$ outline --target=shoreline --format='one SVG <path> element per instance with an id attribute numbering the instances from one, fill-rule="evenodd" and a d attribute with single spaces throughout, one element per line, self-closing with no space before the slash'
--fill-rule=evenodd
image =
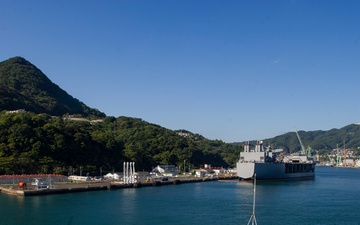
<path id="1" fill-rule="evenodd" d="M 98 182 L 69 183 L 63 184 L 56 184 L 49 186 L 52 188 L 46 188 L 36 189 L 30 188 L 22 189 L 17 187 L 17 185 L 12 185 L 8 187 L 4 186 L 0 186 L 0 193 L 9 195 L 22 196 L 39 196 L 44 195 L 63 194 L 70 193 L 85 192 L 105 190 L 115 190 L 127 188 L 157 187 L 161 186 L 170 185 L 177 185 L 181 184 L 194 183 L 214 181 L 218 181 L 235 180 L 239 178 L 236 176 L 225 176 L 227 177 L 205 178 L 195 178 L 191 177 L 185 178 L 176 178 L 178 177 L 171 178 L 167 181 L 159 181 L 155 180 L 151 182 L 142 182 L 142 180 L 137 183 L 131 184 L 126 184 L 106 181 Z"/>

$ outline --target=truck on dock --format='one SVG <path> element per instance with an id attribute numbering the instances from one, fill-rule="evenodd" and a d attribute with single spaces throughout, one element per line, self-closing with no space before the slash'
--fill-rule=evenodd
<path id="1" fill-rule="evenodd" d="M 31 185 L 34 186 L 39 189 L 45 188 L 49 188 L 46 182 L 41 179 L 43 178 L 34 178 L 33 182 L 31 182 Z"/>

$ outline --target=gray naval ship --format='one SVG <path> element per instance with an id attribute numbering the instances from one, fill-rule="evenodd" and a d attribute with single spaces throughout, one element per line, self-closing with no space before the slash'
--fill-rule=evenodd
<path id="1" fill-rule="evenodd" d="M 250 144 L 248 141 L 244 146 L 244 152 L 240 152 L 240 159 L 236 164 L 239 180 L 247 180 L 252 179 L 255 173 L 257 180 L 283 180 L 304 179 L 315 178 L 315 162 L 305 154 L 296 154 L 288 155 L 282 154 L 283 149 L 276 149 L 274 150 L 268 147 L 264 150 L 262 141 L 258 141 L 256 144 L 255 149 L 250 150 Z"/>

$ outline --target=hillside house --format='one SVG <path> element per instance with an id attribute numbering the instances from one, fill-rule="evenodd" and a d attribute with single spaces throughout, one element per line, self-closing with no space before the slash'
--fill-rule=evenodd
<path id="1" fill-rule="evenodd" d="M 25 109 L 19 109 L 17 110 L 13 110 L 6 112 L 9 113 L 25 113 L 26 112 Z"/>

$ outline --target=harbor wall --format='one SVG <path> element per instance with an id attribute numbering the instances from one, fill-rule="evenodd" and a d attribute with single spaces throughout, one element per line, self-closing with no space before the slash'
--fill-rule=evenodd
<path id="1" fill-rule="evenodd" d="M 189 183 L 204 182 L 223 180 L 238 179 L 238 177 L 234 177 L 218 178 L 207 178 L 201 179 L 197 178 L 179 179 L 170 179 L 167 181 L 162 181 L 156 180 L 149 182 L 140 182 L 132 184 L 127 184 L 111 182 L 108 181 L 98 182 L 68 183 L 64 184 L 58 184 L 49 186 L 52 188 L 46 188 L 36 189 L 31 186 L 23 189 L 21 189 L 15 185 L 0 186 L 0 192 L 4 194 L 22 196 L 37 196 L 42 195 L 61 194 L 81 192 L 97 191 L 104 190 L 114 190 L 128 188 L 154 187 L 160 186 L 185 184 Z"/>

